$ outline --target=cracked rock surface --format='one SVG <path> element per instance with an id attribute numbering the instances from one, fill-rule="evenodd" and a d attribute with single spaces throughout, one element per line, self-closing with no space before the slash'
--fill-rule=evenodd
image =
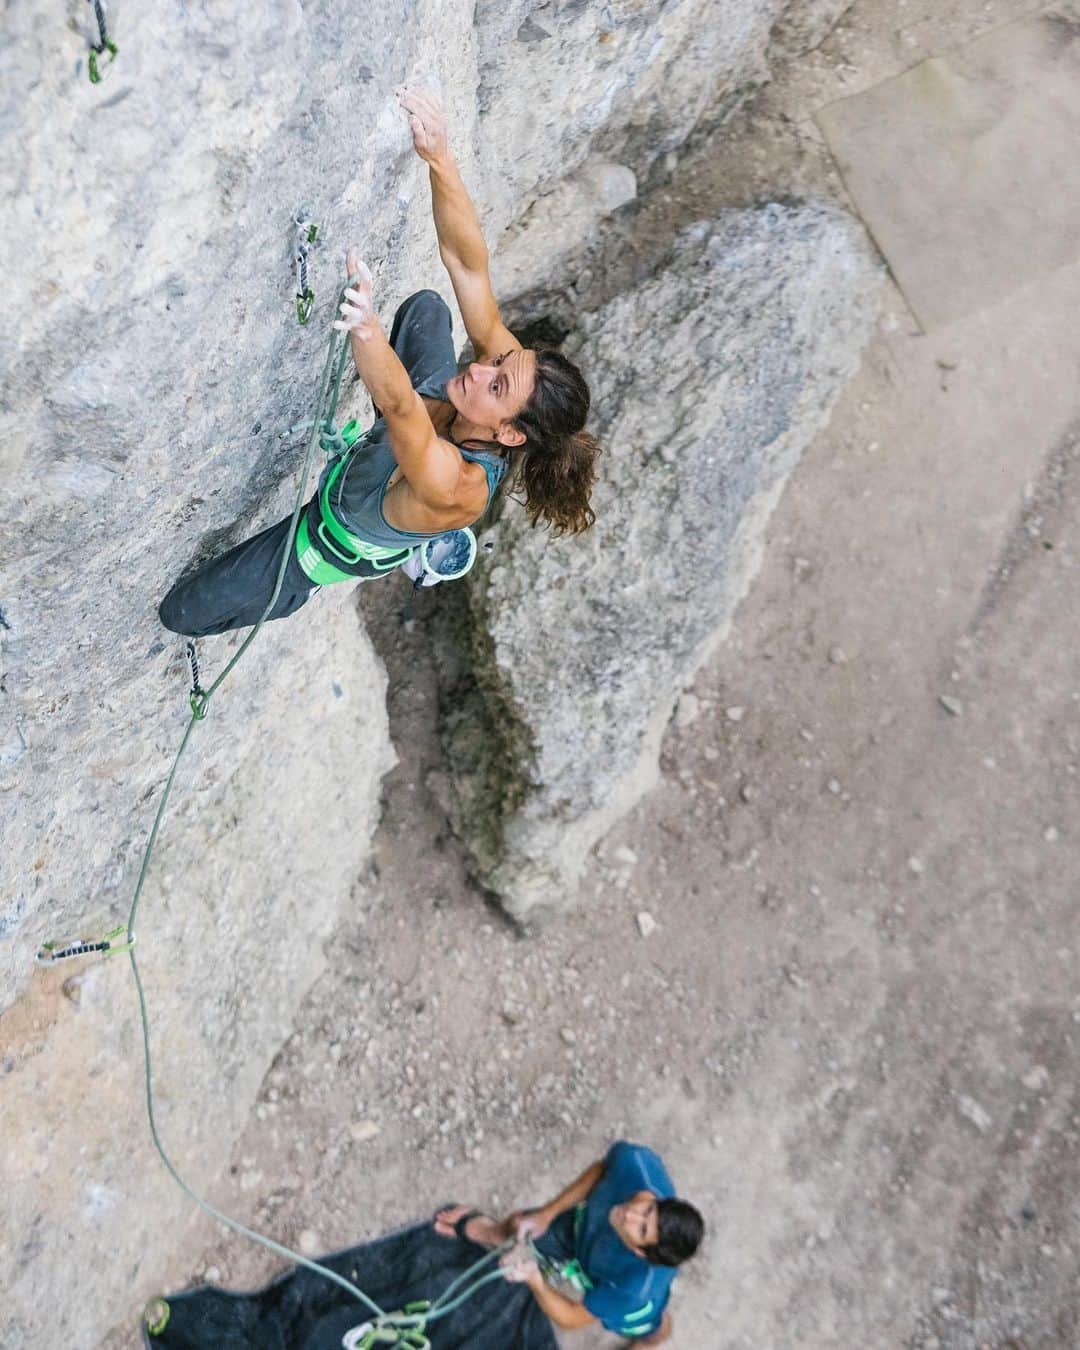
<path id="1" fill-rule="evenodd" d="M 467 655 L 447 693 L 446 742 L 451 773 L 441 791 L 452 821 L 474 856 L 477 875 L 518 919 L 572 903 L 586 853 L 657 780 L 659 741 L 679 694 L 726 628 L 759 563 L 764 529 L 788 474 L 826 420 L 835 397 L 854 372 L 876 312 L 879 276 L 858 226 L 834 207 L 768 205 L 688 226 L 657 270 L 582 319 L 567 343 L 595 383 L 595 428 L 605 448 L 594 503 L 598 523 L 582 537 L 553 541 L 530 527 L 521 509 L 505 508 L 494 536 L 494 560 L 471 577 L 464 639 Z"/>

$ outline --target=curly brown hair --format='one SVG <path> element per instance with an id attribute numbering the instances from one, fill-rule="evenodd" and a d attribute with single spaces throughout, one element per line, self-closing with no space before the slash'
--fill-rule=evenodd
<path id="1" fill-rule="evenodd" d="M 557 534 L 582 532 L 593 524 L 596 519 L 589 500 L 596 479 L 595 460 L 601 448 L 595 438 L 583 430 L 590 406 L 590 392 L 580 369 L 561 353 L 547 349 L 535 351 L 536 362 L 533 390 L 525 407 L 510 423 L 525 435 L 525 443 L 513 454 L 515 483 L 524 493 L 524 505 L 534 526 L 542 521 Z"/>

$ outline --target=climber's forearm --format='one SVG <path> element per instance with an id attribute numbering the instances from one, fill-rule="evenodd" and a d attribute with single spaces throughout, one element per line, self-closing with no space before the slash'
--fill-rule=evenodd
<path id="1" fill-rule="evenodd" d="M 468 272 L 486 272 L 488 265 L 488 252 L 477 213 L 452 155 L 448 151 L 429 163 L 433 215 L 442 259 L 449 269 L 455 263 Z"/>
<path id="2" fill-rule="evenodd" d="M 604 1168 L 603 1162 L 598 1160 L 592 1164 L 551 1201 L 540 1209 L 541 1214 L 550 1222 L 566 1211 L 575 1207 L 587 1199 L 589 1195 L 603 1176 Z"/>
<path id="3" fill-rule="evenodd" d="M 416 403 L 416 396 L 406 371 L 399 358 L 390 346 L 380 325 L 373 318 L 364 328 L 363 332 L 356 331 L 350 332 L 350 343 L 356 369 L 377 408 L 384 413 L 400 412 Z"/>

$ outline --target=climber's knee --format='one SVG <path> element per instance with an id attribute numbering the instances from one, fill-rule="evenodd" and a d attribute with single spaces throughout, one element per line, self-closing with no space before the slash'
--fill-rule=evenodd
<path id="1" fill-rule="evenodd" d="M 405 316 L 407 312 L 410 318 L 426 316 L 450 319 L 450 311 L 442 297 L 435 290 L 425 289 L 414 293 L 403 301 L 397 312 L 398 316 Z"/>
<path id="2" fill-rule="evenodd" d="M 177 585 L 164 598 L 159 605 L 158 614 L 160 621 L 166 628 L 175 633 L 184 633 L 183 626 L 182 607 L 178 599 L 178 593 L 180 589 Z"/>

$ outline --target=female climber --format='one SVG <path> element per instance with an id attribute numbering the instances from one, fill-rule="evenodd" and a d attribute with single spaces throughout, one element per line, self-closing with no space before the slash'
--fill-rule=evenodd
<path id="1" fill-rule="evenodd" d="M 278 598 L 268 619 L 294 613 L 320 586 L 351 578 L 370 579 L 410 563 L 424 545 L 476 521 L 486 511 L 504 477 L 520 490 L 533 525 L 543 522 L 557 533 L 583 531 L 594 522 L 590 501 L 598 443 L 583 430 L 589 407 L 589 390 L 578 367 L 557 352 L 524 348 L 503 324 L 489 279 L 488 254 L 477 216 L 447 143 L 446 123 L 438 99 L 429 92 L 401 88 L 396 95 L 408 118 L 415 150 L 428 165 L 435 225 L 440 249 L 476 359 L 458 372 L 448 307 L 434 291 L 418 291 L 398 308 L 388 341 L 374 313 L 370 273 L 350 250 L 346 275 L 353 277 L 335 327 L 348 333 L 356 369 L 372 397 L 377 416 L 374 426 L 325 469 L 317 492 L 302 513 Z M 172 631 L 192 636 L 215 634 L 257 623 L 272 595 L 292 517 L 245 541 L 175 585 L 159 606 L 161 621 Z"/>

